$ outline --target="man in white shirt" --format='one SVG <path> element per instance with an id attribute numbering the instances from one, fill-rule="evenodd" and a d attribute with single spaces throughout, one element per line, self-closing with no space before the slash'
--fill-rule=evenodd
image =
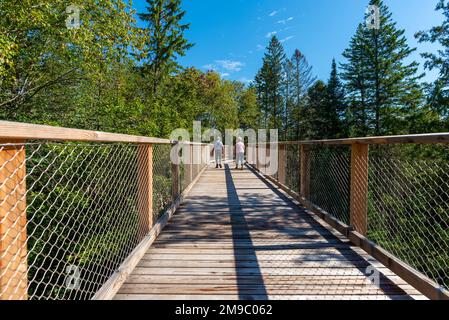
<path id="1" fill-rule="evenodd" d="M 244 160 L 245 146 L 243 142 L 241 137 L 239 137 L 236 146 L 236 158 L 237 156 L 236 163 L 236 169 L 240 168 L 239 167 L 239 165 L 241 166 L 241 170 L 243 170 Z"/>
<path id="2" fill-rule="evenodd" d="M 215 160 L 216 164 L 216 168 L 222 168 L 222 158 L 223 144 L 220 139 L 218 137 L 214 145 Z"/>

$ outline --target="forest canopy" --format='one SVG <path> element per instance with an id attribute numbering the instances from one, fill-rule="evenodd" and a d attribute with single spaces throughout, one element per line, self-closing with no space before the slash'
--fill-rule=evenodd
<path id="1" fill-rule="evenodd" d="M 402 29 L 397 26 L 388 7 L 380 0 L 371 0 L 370 4 L 380 7 L 380 21 L 378 30 L 365 27 L 366 17 L 362 20 L 343 54 L 343 62 L 329 61 L 330 71 L 328 80 L 317 79 L 307 58 L 299 49 L 286 53 L 280 40 L 275 35 L 270 39 L 258 73 L 250 84 L 223 79 L 218 72 L 182 66 L 177 61 L 180 56 L 188 55 L 194 44 L 188 40 L 185 33 L 190 27 L 180 0 L 147 0 L 145 12 L 136 12 L 130 2 L 122 0 L 94 1 L 72 1 L 83 13 L 79 28 L 67 28 L 68 13 L 65 0 L 38 3 L 28 0 L 18 2 L 0 0 L 0 119 L 153 136 L 166 137 L 176 128 L 191 128 L 192 121 L 201 119 L 204 128 L 279 128 L 281 139 L 295 140 L 446 131 L 449 127 L 448 97 L 448 43 L 449 3 L 439 0 L 435 9 L 446 15 L 444 23 L 429 30 L 417 31 L 416 36 L 419 41 L 440 43 L 445 49 L 435 53 L 424 53 L 426 69 L 439 71 L 439 78 L 433 83 L 424 83 L 416 62 L 406 62 L 415 48 L 410 47 Z M 138 17 L 142 22 L 140 27 L 137 23 Z"/>

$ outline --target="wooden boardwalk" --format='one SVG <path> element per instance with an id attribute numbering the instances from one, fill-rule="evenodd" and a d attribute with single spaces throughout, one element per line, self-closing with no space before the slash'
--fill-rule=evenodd
<path id="1" fill-rule="evenodd" d="M 227 164 L 225 170 L 208 169 L 193 188 L 187 199 L 118 292 L 115 299 L 364 299 L 425 299 L 418 292 L 363 251 L 355 247 L 323 222 L 307 213 L 280 190 L 268 184 L 257 175 L 248 169 L 237 171 Z M 374 273 L 379 272 L 379 286 L 369 281 Z"/>

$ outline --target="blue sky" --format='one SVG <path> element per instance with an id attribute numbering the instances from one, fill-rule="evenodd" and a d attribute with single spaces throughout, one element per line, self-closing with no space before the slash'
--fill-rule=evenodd
<path id="1" fill-rule="evenodd" d="M 185 56 L 178 60 L 184 66 L 194 66 L 203 70 L 214 69 L 221 73 L 226 79 L 239 80 L 245 82 L 252 80 L 262 63 L 262 58 L 271 34 L 276 34 L 283 42 L 287 55 L 291 56 L 296 48 L 300 49 L 307 57 L 317 77 L 326 81 L 329 75 L 332 57 L 339 62 L 343 61 L 341 54 L 347 46 L 358 25 L 363 19 L 368 0 L 183 0 L 183 8 L 187 11 L 185 22 L 192 23 L 186 37 L 196 45 Z M 418 44 L 413 36 L 417 31 L 426 30 L 442 21 L 442 15 L 434 10 L 437 0 L 385 0 L 400 28 L 405 29 L 409 44 L 418 49 L 412 58 L 423 64 L 419 52 L 434 51 L 439 47 L 431 44 Z M 145 0 L 134 0 L 134 6 L 139 12 L 145 9 Z M 430 81 L 436 77 L 436 72 L 427 72 L 425 80 Z"/>

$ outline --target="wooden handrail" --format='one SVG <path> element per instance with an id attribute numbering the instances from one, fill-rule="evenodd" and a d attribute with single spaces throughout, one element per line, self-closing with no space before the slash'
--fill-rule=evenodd
<path id="1" fill-rule="evenodd" d="M 169 144 L 173 142 L 170 140 L 157 138 L 120 134 L 96 131 L 76 129 L 43 125 L 4 121 L 0 121 L 0 140 L 6 141 L 23 140 L 39 140 L 62 141 L 96 142 L 113 142 L 126 143 L 149 144 Z"/>
<path id="2" fill-rule="evenodd" d="M 152 237 L 150 230 L 154 230 L 153 226 L 153 146 L 159 144 L 170 145 L 181 144 L 191 150 L 189 157 L 193 158 L 195 150 L 199 149 L 199 153 L 203 155 L 207 144 L 147 137 L 68 128 L 4 121 L 0 121 L 0 175 L 0 254 L 0 300 L 7 299 L 28 299 L 27 235 L 26 174 L 27 159 L 25 153 L 28 141 L 100 142 L 105 143 L 131 143 L 137 145 L 137 207 L 139 218 L 138 233 L 141 241 L 154 240 L 154 231 Z M 173 209 L 178 207 L 182 198 L 182 191 L 179 185 L 179 165 L 172 164 L 173 175 L 172 188 L 174 202 Z M 185 166 L 189 180 L 186 185 L 190 185 L 196 181 L 202 171 L 200 166 L 188 162 Z M 160 225 L 156 231 L 160 232 Z"/>
<path id="3" fill-rule="evenodd" d="M 278 144 L 291 145 L 350 145 L 358 143 L 361 144 L 428 144 L 445 143 L 449 143 L 449 131 L 444 133 L 419 134 L 413 135 L 401 135 L 391 136 L 369 137 L 352 138 L 342 139 L 311 140 L 299 141 L 284 141 L 286 142 L 279 141 Z"/>

